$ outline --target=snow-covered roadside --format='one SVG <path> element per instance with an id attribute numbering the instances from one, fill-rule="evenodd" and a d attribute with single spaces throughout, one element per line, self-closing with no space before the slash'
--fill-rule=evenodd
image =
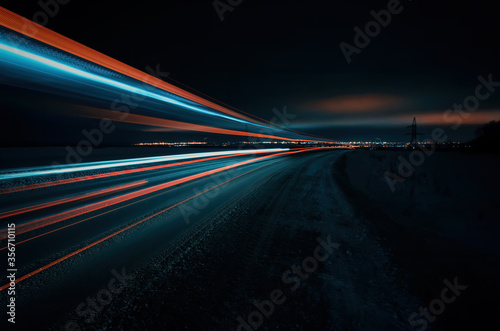
<path id="1" fill-rule="evenodd" d="M 407 317 L 408 330 L 491 329 L 491 325 L 495 325 L 500 307 L 500 250 L 498 242 L 499 230 L 499 179 L 496 173 L 500 161 L 500 157 L 492 155 L 448 153 L 436 153 L 428 157 L 405 176 L 395 181 L 395 176 L 384 176 L 389 173 L 399 175 L 404 160 L 410 160 L 410 152 L 358 150 L 346 153 L 335 166 L 334 172 L 345 193 L 353 203 L 357 213 L 361 213 L 376 231 L 381 234 L 383 244 L 393 252 L 393 261 L 408 279 L 411 294 L 420 299 L 420 304 L 413 307 L 413 313 Z M 442 300 L 446 286 L 453 280 L 454 284 L 460 284 L 465 293 L 451 302 L 445 305 Z M 388 183 L 393 183 L 394 193 Z"/>
<path id="2" fill-rule="evenodd" d="M 410 152 L 400 151 L 376 151 L 358 150 L 346 154 L 344 171 L 352 188 L 364 194 L 395 221 L 403 225 L 412 225 L 426 230 L 436 235 L 452 238 L 488 253 L 500 253 L 500 247 L 497 243 L 497 235 L 500 229 L 500 177 L 497 172 L 500 167 L 500 156 L 483 154 L 467 154 L 444 152 L 437 152 L 425 158 L 422 164 L 416 166 L 410 176 L 398 178 L 390 174 L 398 175 L 406 169 L 405 159 L 410 164 Z"/>

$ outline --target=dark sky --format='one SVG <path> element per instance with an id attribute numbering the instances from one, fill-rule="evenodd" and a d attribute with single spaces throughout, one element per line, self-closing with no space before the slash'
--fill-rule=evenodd
<path id="1" fill-rule="evenodd" d="M 130 3 L 71 0 L 68 4 L 60 6 L 58 13 L 48 21 L 47 27 L 141 70 L 159 64 L 162 71 L 170 72 L 170 77 L 224 102 L 268 120 L 274 117 L 272 109 L 287 107 L 288 112 L 296 116 L 287 125 L 291 128 L 341 140 L 376 139 L 401 141 L 412 118 L 416 116 L 426 139 L 434 127 L 444 127 L 453 139 L 467 140 L 473 137 L 474 129 L 481 123 L 500 118 L 500 90 L 480 102 L 479 109 L 463 119 L 463 124 L 454 131 L 443 118 L 444 112 L 470 95 L 474 95 L 479 74 L 500 82 L 500 22 L 498 18 L 500 6 L 494 1 L 481 0 L 440 3 L 430 0 L 401 0 L 399 14 L 393 14 L 390 23 L 380 31 L 360 53 L 352 55 L 352 62 L 348 64 L 339 46 L 342 41 L 354 45 L 355 26 L 363 29 L 373 18 L 369 12 L 386 9 L 390 1 L 317 0 L 299 1 L 244 0 L 230 12 L 226 12 L 224 21 L 220 20 L 212 1 L 135 1 Z M 41 9 L 36 0 L 2 2 L 2 6 L 30 19 Z"/>

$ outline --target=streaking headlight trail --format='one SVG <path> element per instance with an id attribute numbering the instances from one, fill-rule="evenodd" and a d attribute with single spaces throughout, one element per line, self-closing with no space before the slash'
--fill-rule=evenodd
<path id="1" fill-rule="evenodd" d="M 130 166 L 137 166 L 147 164 L 163 162 L 184 160 L 229 155 L 237 155 L 248 154 L 249 150 L 241 150 L 239 151 L 223 151 L 217 152 L 195 153 L 154 157 L 136 158 L 132 159 L 91 162 L 83 164 L 67 165 L 55 165 L 48 167 L 35 167 L 16 170 L 11 173 L 0 173 L 0 180 L 7 180 L 11 179 L 50 175 L 56 175 L 77 172 L 97 170 Z M 263 149 L 256 151 L 251 152 L 253 153 L 276 153 L 290 150 L 287 147 L 282 149 Z"/>
<path id="2" fill-rule="evenodd" d="M 152 98 L 172 104 L 197 112 L 213 116 L 219 117 L 249 125 L 254 125 L 262 128 L 266 128 L 262 125 L 259 125 L 236 118 L 195 107 L 185 103 L 153 93 L 144 90 L 136 87 L 90 73 L 72 67 L 43 57 L 29 52 L 0 43 L 0 48 L 3 52 L 1 54 L 2 58 L 8 58 L 8 56 L 19 57 L 23 58 L 24 60 L 38 64 L 48 68 L 57 70 L 96 82 L 104 84 L 130 92 Z"/>
<path id="3" fill-rule="evenodd" d="M 73 100 L 64 107 L 64 114 L 89 118 L 106 117 L 106 103 L 121 95 L 139 96 L 143 101 L 124 123 L 130 123 L 143 130 L 158 127 L 154 122 L 156 118 L 161 123 L 160 127 L 180 131 L 202 132 L 220 135 L 252 137 L 293 142 L 323 143 L 336 144 L 332 141 L 322 140 L 258 121 L 188 92 L 109 57 L 46 28 L 23 18 L 18 15 L 0 7 L 0 25 L 3 26 L 0 35 L 0 61 L 4 67 L 5 82 L 28 90 L 32 89 L 51 94 L 50 99 L 61 103 L 69 97 Z M 81 113 L 93 108 L 93 114 Z M 92 102 L 100 105 L 93 107 Z"/>

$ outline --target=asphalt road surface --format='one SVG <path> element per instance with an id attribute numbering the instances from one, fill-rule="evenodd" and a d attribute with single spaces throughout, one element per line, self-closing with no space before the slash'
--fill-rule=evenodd
<path id="1" fill-rule="evenodd" d="M 143 171 L 132 170 L 167 164 L 159 163 L 93 172 L 90 180 L 86 171 L 49 177 L 50 186 L 12 193 L 12 188 L 3 188 L 3 201 L 8 203 L 1 214 L 2 222 L 16 224 L 16 324 L 17 328 L 92 329 L 245 329 L 249 323 L 258 323 L 262 329 L 344 329 L 352 327 L 404 329 L 412 299 L 394 279 L 394 270 L 378 240 L 370 237 L 362 219 L 357 217 L 332 177 L 333 164 L 343 152 L 332 150 L 315 150 L 243 155 L 197 161 L 170 161 L 188 163 Z M 273 308 L 273 314 L 261 321 L 249 318 L 256 307 L 253 302 L 267 300 L 276 288 L 288 302 Z M 299 265 L 314 253 L 320 242 L 331 244 L 325 252 L 330 258 L 307 267 L 311 275 L 288 273 L 285 281 L 283 275 L 294 263 Z M 9 302 L 8 283 L 0 291 L 1 303 Z M 7 231 L 2 231 L 2 248 L 7 262 Z M 23 185 L 40 185 L 40 181 L 31 181 Z M 2 280 L 8 273 L 4 267 Z"/>

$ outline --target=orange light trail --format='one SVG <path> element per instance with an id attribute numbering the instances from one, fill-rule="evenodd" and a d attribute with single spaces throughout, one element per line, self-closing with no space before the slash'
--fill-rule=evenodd
<path id="1" fill-rule="evenodd" d="M 59 180 L 41 183 L 31 184 L 0 189 L 0 195 L 5 194 L 18 192 L 60 185 L 85 181 L 90 180 L 115 176 L 153 170 L 161 169 L 176 166 L 184 165 L 201 162 L 225 158 L 263 153 L 270 153 L 267 151 L 260 151 L 256 150 L 252 152 L 236 154 L 226 155 L 215 157 L 204 158 L 195 160 L 186 161 L 167 164 L 134 169 L 124 170 L 101 174 L 78 177 Z"/>
<path id="2" fill-rule="evenodd" d="M 325 138 L 313 135 L 299 131 L 288 128 L 285 127 L 275 123 L 252 114 L 244 111 L 228 104 L 214 98 L 185 84 L 180 82 L 176 80 L 171 77 L 166 77 L 169 79 L 185 87 L 194 91 L 199 94 L 218 102 L 218 103 L 233 109 L 239 112 L 255 118 L 261 121 L 274 125 L 278 126 L 282 128 L 302 135 L 309 136 L 321 139 L 328 140 Z"/>
<path id="3" fill-rule="evenodd" d="M 208 126 L 189 123 L 148 116 L 129 113 L 125 116 L 121 112 L 104 109 L 89 107 L 80 110 L 80 114 L 85 117 L 99 119 L 106 118 L 115 122 L 119 122 L 176 129 L 186 131 L 195 131 L 219 134 L 250 137 L 263 138 L 278 140 L 298 142 L 331 143 L 326 141 L 291 138 L 265 134 L 263 133 L 254 133 L 234 130 L 217 128 Z"/>
<path id="4" fill-rule="evenodd" d="M 76 225 L 95 218 L 112 212 L 121 209 L 138 203 L 145 200 L 155 197 L 159 195 L 164 194 L 169 191 L 164 192 L 160 192 L 148 197 L 147 197 L 141 199 L 127 204 L 101 213 L 79 221 L 67 225 L 44 233 L 27 239 L 22 241 L 17 242 L 16 245 L 17 246 L 21 244 L 43 236 L 53 233 L 72 226 Z M 228 182 L 238 178 L 251 172 L 266 166 L 266 164 L 255 169 L 249 171 L 243 174 L 230 179 L 216 186 L 212 187 L 212 189 L 217 187 Z M 0 251 L 8 248 L 8 246 L 4 246 L 6 247 L 0 248 Z M 191 199 L 199 195 L 199 194 L 191 197 Z M 273 163 L 277 161 L 271 162 Z"/>
<path id="5" fill-rule="evenodd" d="M 144 198 L 110 210 L 101 213 L 90 217 L 80 221 L 58 228 L 30 238 L 16 243 L 16 247 L 18 245 L 32 240 L 58 231 L 67 228 L 84 222 L 92 219 L 109 213 L 118 210 L 132 205 L 140 202 L 157 196 L 167 192 L 160 192 L 148 197 Z M 267 165 L 262 166 L 257 168 L 238 176 L 231 179 L 218 185 L 218 186 L 228 182 L 229 181 L 233 180 L 251 172 L 266 166 Z M 324 147 L 323 149 L 335 149 L 340 147 Z M 6 247 L 0 248 L 0 251 L 5 249 L 9 246 L 4 246 Z M 197 196 L 197 195 L 190 197 L 193 198 Z M 217 186 L 213 187 L 213 188 L 217 187 Z"/>
<path id="6" fill-rule="evenodd" d="M 130 77 L 142 82 L 189 100 L 234 117 L 252 124 L 264 127 L 263 123 L 242 114 L 229 109 L 219 104 L 212 102 L 143 72 L 112 58 L 31 21 L 4 8 L 0 7 L 0 25 L 46 44 L 57 48 L 74 55 Z M 305 141 L 334 143 L 323 140 L 314 140 L 294 139 L 283 137 L 264 134 L 251 134 L 247 132 L 213 128 L 205 126 L 190 125 L 185 123 L 172 121 L 172 128 L 230 135 L 245 136 L 252 136 L 289 141 Z M 272 127 L 267 127 L 266 130 L 272 131 Z M 187 125 L 190 129 L 184 129 Z M 291 132 L 294 130 L 284 129 Z"/>
<path id="7" fill-rule="evenodd" d="M 211 190 L 228 182 L 235 179 L 257 170 L 270 164 L 266 164 L 233 178 L 226 181 L 210 188 L 193 196 L 175 204 L 168 207 L 156 213 L 130 225 L 113 233 L 98 240 L 75 251 L 54 261 L 27 274 L 23 276 L 16 279 L 15 283 L 18 283 L 27 279 L 47 269 L 64 261 L 105 241 L 109 239 L 149 220 L 175 207 Z M 276 155 L 291 154 L 303 152 L 311 150 L 321 149 L 323 148 L 315 148 L 311 149 L 300 149 Z M 7 289 L 10 285 L 9 283 L 0 287 L 0 291 Z M 259 159 L 268 158 L 272 156 L 264 156 Z"/>
<path id="8" fill-rule="evenodd" d="M 252 119 L 195 95 L 132 67 L 101 53 L 36 23 L 29 20 L 0 6 L 0 24 L 7 28 L 51 46 L 55 47 L 69 53 L 107 68 L 161 89 L 195 102 L 220 111 L 229 115 L 254 123 L 259 124 Z"/>
<path id="9" fill-rule="evenodd" d="M 16 234 L 20 235 L 21 234 L 39 229 L 75 217 L 97 210 L 126 201 L 167 188 L 200 178 L 251 163 L 279 155 L 294 154 L 303 150 L 297 150 L 295 151 L 279 153 L 264 156 L 253 159 L 240 162 L 230 165 L 193 175 L 183 178 L 160 184 L 116 197 L 110 198 L 106 200 L 93 203 L 86 206 L 77 208 L 39 219 L 18 225 L 16 228 Z M 0 231 L 0 240 L 3 240 L 7 238 L 7 229 Z"/>
<path id="10" fill-rule="evenodd" d="M 171 191 L 169 189 L 168 191 L 162 192 L 157 193 L 151 196 L 146 197 L 135 201 L 104 212 L 98 214 L 76 222 L 63 226 L 58 228 L 27 239 L 20 241 L 16 242 L 16 246 L 44 236 L 64 229 L 84 222 L 112 212 L 132 205 L 157 196 Z M 0 251 L 8 248 L 8 246 L 4 246 L 6 247 L 0 248 Z"/>
<path id="11" fill-rule="evenodd" d="M 4 212 L 0 213 L 0 219 L 14 216 L 26 213 L 33 211 L 51 207 L 71 202 L 73 202 L 101 196 L 111 193 L 117 192 L 134 187 L 142 185 L 149 181 L 143 180 L 136 182 L 132 183 L 109 188 L 83 194 L 76 196 L 70 197 L 48 202 L 30 206 L 14 210 Z"/>

